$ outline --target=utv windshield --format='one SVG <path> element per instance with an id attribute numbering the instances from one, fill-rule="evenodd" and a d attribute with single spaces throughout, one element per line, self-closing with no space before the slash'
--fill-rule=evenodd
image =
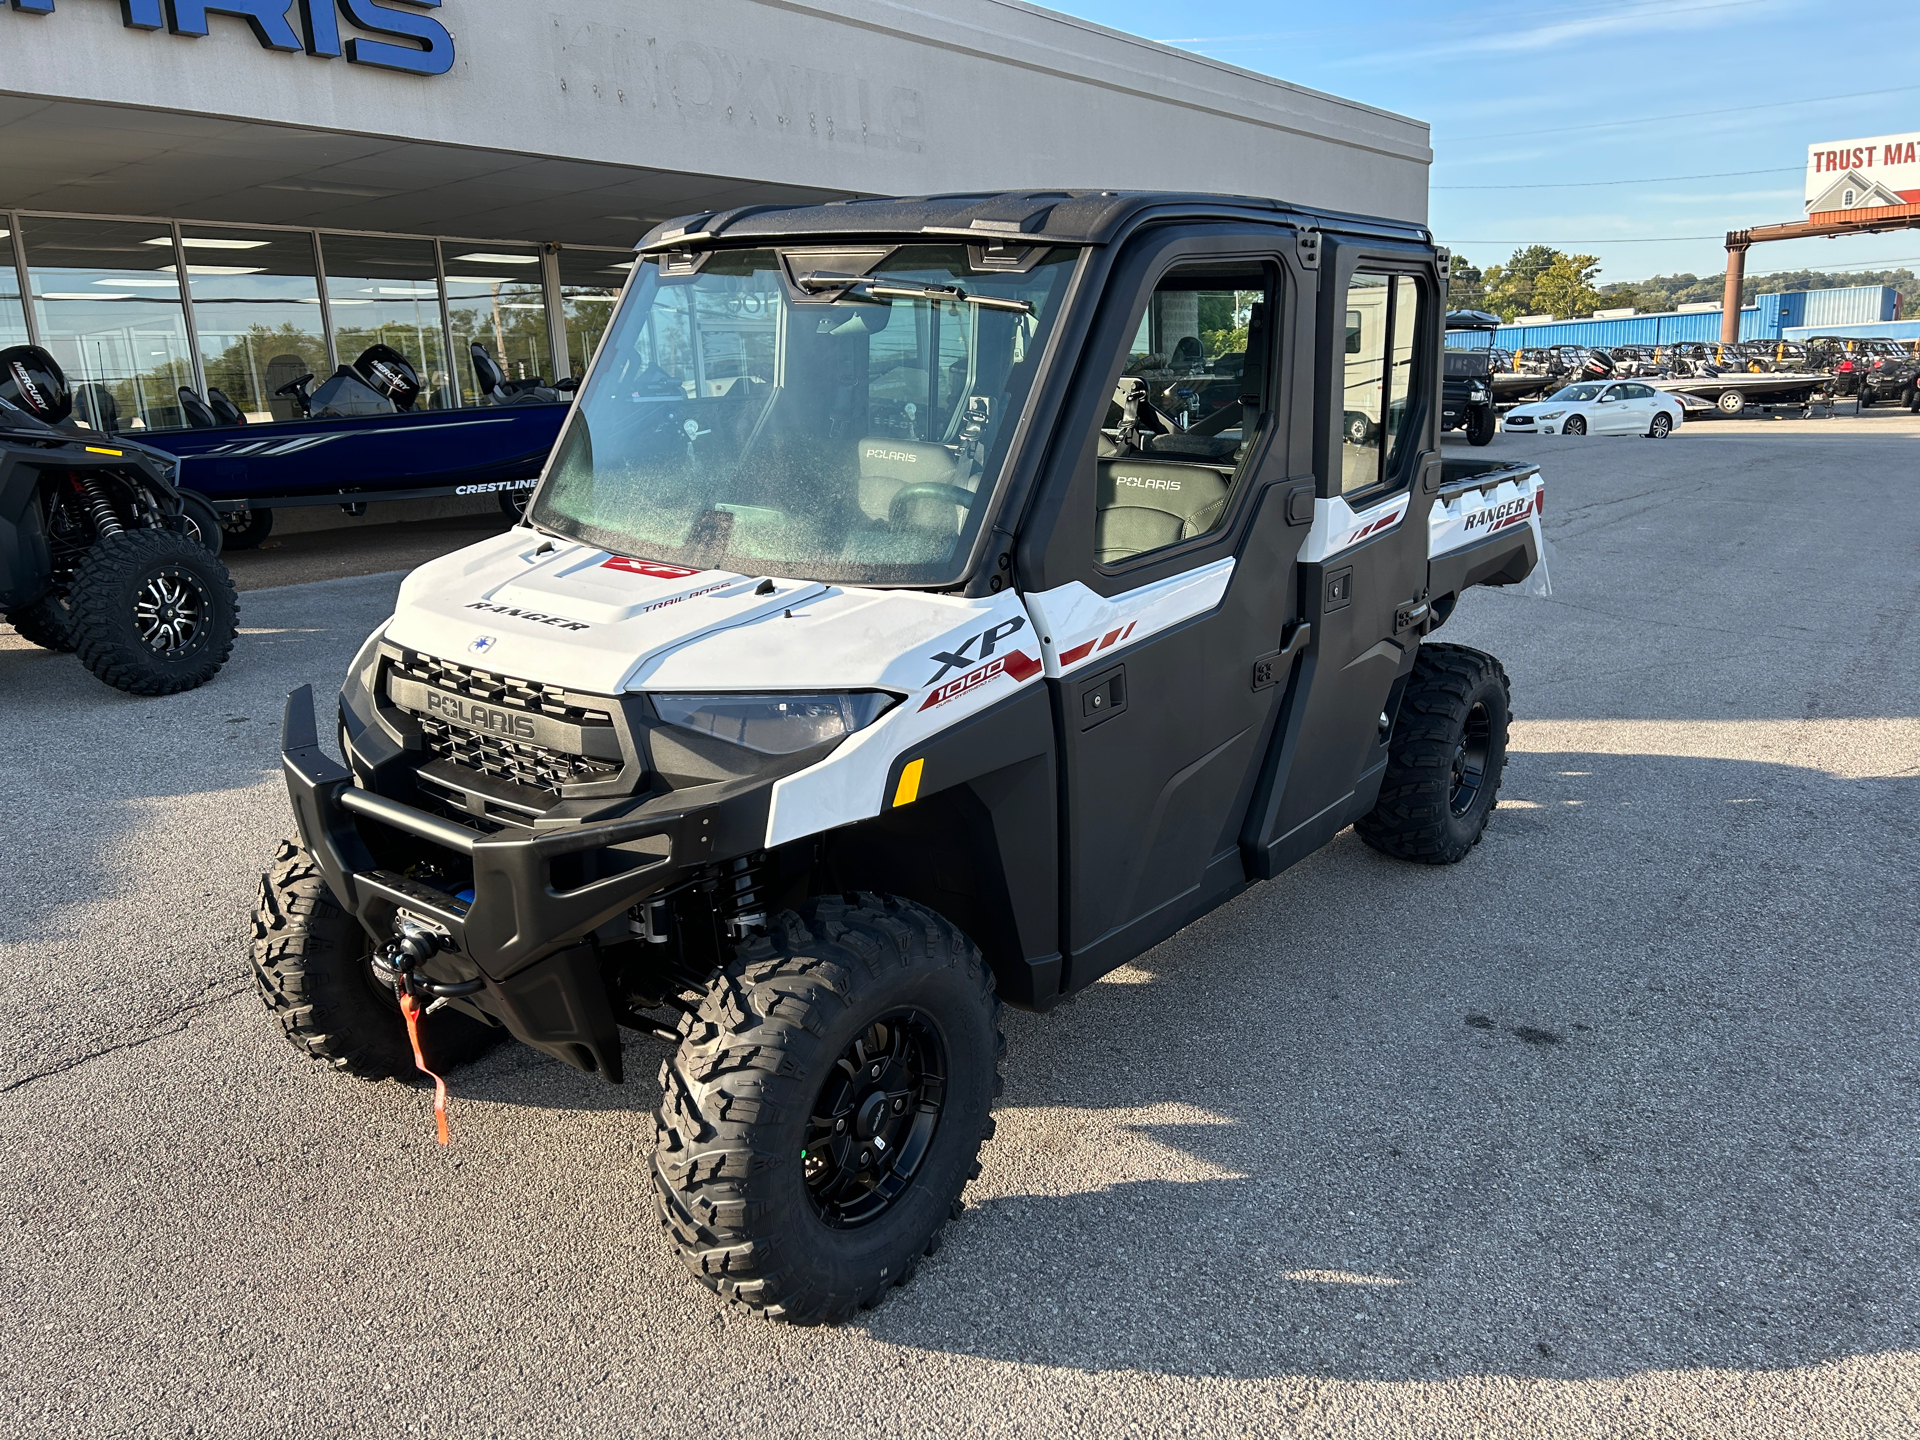
<path id="1" fill-rule="evenodd" d="M 531 517 L 537 526 L 633 557 L 691 567 L 860 584 L 940 584 L 958 580 L 987 509 L 1013 430 L 1063 300 L 1076 251 L 1054 250 L 1023 274 L 971 271 L 966 246 L 879 246 L 862 249 L 719 252 L 695 274 L 664 274 L 656 260 L 641 261 L 585 383 Z"/>

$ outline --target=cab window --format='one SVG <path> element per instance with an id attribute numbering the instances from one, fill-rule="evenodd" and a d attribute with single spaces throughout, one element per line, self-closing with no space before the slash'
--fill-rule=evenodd
<path id="1" fill-rule="evenodd" d="M 1153 290 L 1138 324 L 1098 438 L 1095 556 L 1101 565 L 1113 565 L 1216 531 L 1221 525 L 1269 410 L 1273 384 L 1268 361 L 1279 277 L 1273 266 L 1255 261 L 1209 261 L 1176 266 Z"/>
<path id="2" fill-rule="evenodd" d="M 1345 495 L 1369 489 L 1400 473 L 1402 457 L 1417 437 L 1416 399 L 1422 379 L 1417 361 L 1417 338 L 1422 302 L 1418 282 L 1411 277 L 1355 273 L 1348 286 L 1341 433 L 1340 492 Z"/>

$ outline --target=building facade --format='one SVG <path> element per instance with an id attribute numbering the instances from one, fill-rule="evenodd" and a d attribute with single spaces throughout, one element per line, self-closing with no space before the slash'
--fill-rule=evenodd
<path id="1" fill-rule="evenodd" d="M 483 343 L 513 378 L 580 375 L 598 340 L 639 236 L 661 218 L 739 206 L 974 189 L 1145 188 L 1261 194 L 1326 208 L 1424 221 L 1430 153 L 1426 125 L 1010 0 L 851 0 L 829 7 L 784 0 L 708 0 L 697 6 L 578 0 L 556 9 L 439 0 L 16 0 L 0 13 L 0 344 L 34 340 L 111 397 L 125 429 L 185 424 L 178 390 L 218 388 L 255 422 L 288 418 L 280 388 L 307 372 L 321 377 L 375 342 L 404 352 L 426 380 L 430 406 L 477 401 L 467 346 Z"/>

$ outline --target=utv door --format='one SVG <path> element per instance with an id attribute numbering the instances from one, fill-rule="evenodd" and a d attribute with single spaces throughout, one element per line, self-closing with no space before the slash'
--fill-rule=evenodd
<path id="1" fill-rule="evenodd" d="M 1287 477 L 1305 472 L 1306 440 L 1285 423 L 1305 396 L 1295 332 L 1311 326 L 1290 231 L 1220 227 L 1149 233 L 1116 259 L 1065 404 L 1020 551 L 1023 587 L 1045 654 L 1061 757 L 1064 990 L 1077 989 L 1162 939 L 1246 882 L 1238 839 L 1285 683 L 1272 659 L 1296 619 L 1293 564 L 1310 516 L 1305 483 L 1290 526 Z"/>
<path id="2" fill-rule="evenodd" d="M 1313 448 L 1317 485 L 1311 532 L 1298 552 L 1302 619 L 1313 627 L 1242 836 L 1250 876 L 1269 878 L 1314 850 L 1373 806 L 1383 776 L 1392 717 L 1412 666 L 1426 609 L 1429 509 L 1442 480 L 1437 435 L 1440 294 L 1431 255 L 1421 249 L 1330 238 L 1323 248 L 1317 310 L 1320 332 L 1313 411 Z M 1355 423 L 1353 404 L 1363 395 L 1376 407 Z"/>

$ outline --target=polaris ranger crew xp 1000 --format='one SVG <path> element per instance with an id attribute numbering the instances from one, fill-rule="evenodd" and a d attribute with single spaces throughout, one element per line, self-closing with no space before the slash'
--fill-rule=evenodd
<path id="1" fill-rule="evenodd" d="M 337 711 L 344 768 L 322 751 L 309 690 L 289 699 L 283 761 L 299 829 L 263 880 L 254 954 L 263 996 L 299 1050 L 365 1078 L 413 1072 L 407 1015 L 436 1071 L 507 1035 L 617 1084 L 624 1076 L 623 1027 L 667 1039 L 653 1176 L 664 1233 L 698 1277 L 717 1292 L 789 1321 L 836 1320 L 876 1301 L 933 1249 L 993 1128 L 1002 1002 L 1043 1011 L 1354 825 L 1374 848 L 1419 864 L 1462 860 L 1491 816 L 1508 740 L 1508 679 L 1492 656 L 1427 640 L 1472 585 L 1522 582 L 1539 561 L 1541 484 L 1533 469 L 1440 460 L 1439 409 L 1446 258 L 1423 228 L 1239 198 L 1103 192 L 966 196 L 732 211 L 653 231 L 522 526 L 416 570 L 352 665 Z M 1351 343 L 1354 312 L 1378 319 L 1379 344 Z"/>

